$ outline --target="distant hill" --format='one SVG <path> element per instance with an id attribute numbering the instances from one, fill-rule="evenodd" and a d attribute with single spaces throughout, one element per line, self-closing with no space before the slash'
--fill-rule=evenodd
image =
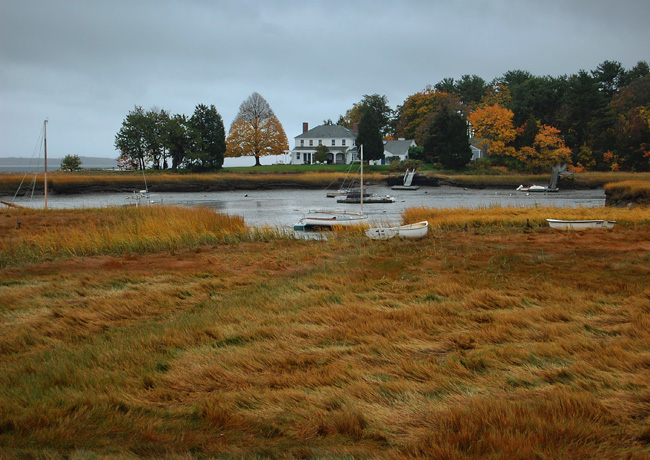
<path id="1" fill-rule="evenodd" d="M 38 171 L 43 169 L 43 158 L 35 159 L 15 157 L 9 157 L 7 158 L 0 158 L 0 172 L 31 172 Z M 107 158 L 80 156 L 81 164 L 81 169 L 110 169 L 117 168 L 117 160 L 112 158 Z M 62 158 L 48 158 L 48 171 L 52 171 L 59 170 Z"/>

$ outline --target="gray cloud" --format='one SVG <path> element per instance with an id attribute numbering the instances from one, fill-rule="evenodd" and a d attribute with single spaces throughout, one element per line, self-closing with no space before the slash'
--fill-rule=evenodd
<path id="1" fill-rule="evenodd" d="M 291 141 L 300 132 L 302 120 L 315 125 L 328 118 L 336 119 L 366 94 L 384 94 L 394 108 L 412 94 L 447 77 L 459 78 L 462 74 L 476 74 L 489 81 L 509 70 L 524 69 L 538 75 L 560 75 L 595 69 L 604 60 L 618 60 L 628 69 L 641 60 L 648 60 L 650 3 L 645 0 L 601 1 L 466 0 L 454 1 L 239 1 L 123 0 L 107 2 L 88 2 L 80 0 L 0 0 L 0 156 L 30 156 L 43 119 L 50 117 L 49 142 L 53 157 L 71 154 L 114 157 L 113 138 L 132 106 L 157 107 L 190 116 L 197 103 L 215 104 L 228 128 L 242 101 L 256 90 L 267 100 L 283 124 Z"/>

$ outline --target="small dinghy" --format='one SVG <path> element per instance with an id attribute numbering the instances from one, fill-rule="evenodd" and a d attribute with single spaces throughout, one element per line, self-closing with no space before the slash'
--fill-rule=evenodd
<path id="1" fill-rule="evenodd" d="M 424 221 L 416 223 L 396 227 L 387 227 L 373 228 L 366 230 L 366 234 L 369 238 L 379 240 L 386 240 L 398 236 L 404 238 L 414 239 L 423 238 L 428 232 L 428 221 Z"/>
<path id="2" fill-rule="evenodd" d="M 546 219 L 552 229 L 567 230 L 580 230 L 596 228 L 605 228 L 609 229 L 613 228 L 617 221 L 593 220 L 568 220 Z"/>

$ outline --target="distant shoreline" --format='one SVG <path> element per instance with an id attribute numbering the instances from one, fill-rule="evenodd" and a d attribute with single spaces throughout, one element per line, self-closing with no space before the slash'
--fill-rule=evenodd
<path id="1" fill-rule="evenodd" d="M 0 173 L 13 173 L 17 174 L 24 173 L 26 174 L 44 171 L 44 162 L 43 158 L 4 157 L 6 158 L 0 158 Z M 118 170 L 117 160 L 113 158 L 101 157 L 92 157 L 80 156 L 82 170 Z M 48 158 L 48 171 L 59 171 L 62 158 Z"/>

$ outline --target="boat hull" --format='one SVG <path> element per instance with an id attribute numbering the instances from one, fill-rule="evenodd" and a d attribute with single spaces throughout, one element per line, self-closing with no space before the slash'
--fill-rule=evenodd
<path id="1" fill-rule="evenodd" d="M 428 231 L 428 221 L 423 221 L 417 223 L 405 225 L 397 227 L 397 236 L 404 238 L 415 238 L 413 239 L 421 238 L 427 235 Z"/>
<path id="2" fill-rule="evenodd" d="M 428 234 L 428 221 L 423 221 L 417 223 L 404 225 L 398 227 L 372 228 L 367 230 L 366 234 L 369 238 L 379 240 L 384 240 L 396 237 L 415 239 L 422 238 Z"/>
<path id="3" fill-rule="evenodd" d="M 363 204 L 389 203 L 394 203 L 396 198 L 389 196 L 368 196 L 363 198 Z M 348 197 L 337 199 L 337 203 L 356 204 L 361 204 L 361 197 L 352 197 L 348 196 Z"/>
<path id="4" fill-rule="evenodd" d="M 366 234 L 369 238 L 377 240 L 385 240 L 393 238 L 397 235 L 397 231 L 392 228 L 373 228 L 366 230 Z"/>
<path id="5" fill-rule="evenodd" d="M 326 210 L 319 210 L 315 211 L 311 211 L 300 220 L 293 228 L 307 228 L 344 227 L 365 224 L 367 221 L 367 216 L 359 212 L 334 211 Z"/>
<path id="6" fill-rule="evenodd" d="M 595 220 L 576 220 L 572 221 L 552 219 L 546 219 L 550 227 L 554 229 L 565 230 L 579 230 L 599 228 L 605 228 L 609 229 L 613 228 L 616 222 L 615 221 Z"/>
<path id="7" fill-rule="evenodd" d="M 417 186 L 410 186 L 400 185 L 396 185 L 391 187 L 392 190 L 417 190 L 421 187 Z"/>
<path id="8" fill-rule="evenodd" d="M 546 192 L 558 192 L 558 188 L 551 188 L 544 186 L 539 186 L 535 185 L 527 186 L 520 185 L 516 190 L 518 191 L 527 192 L 545 193 Z"/>

